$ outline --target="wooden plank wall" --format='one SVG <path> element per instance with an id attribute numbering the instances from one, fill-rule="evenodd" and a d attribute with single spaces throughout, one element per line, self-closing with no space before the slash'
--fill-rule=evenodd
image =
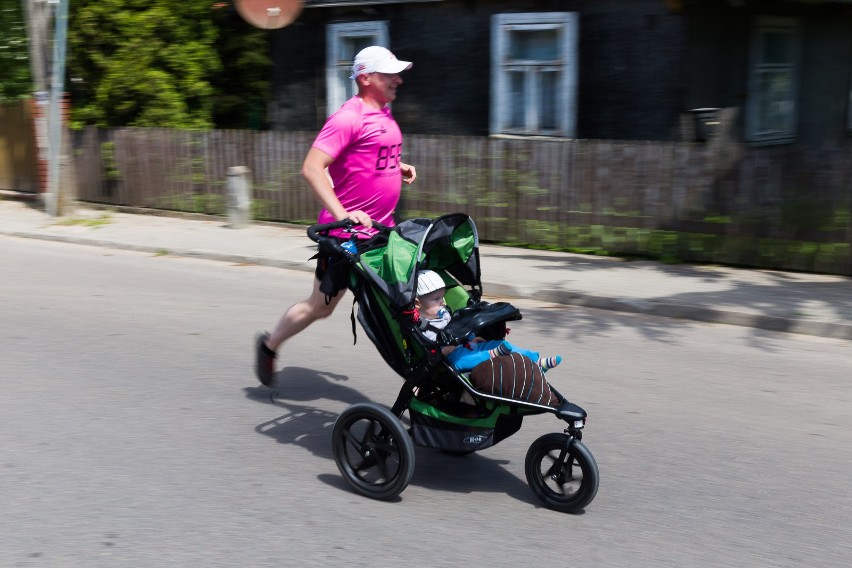
<path id="1" fill-rule="evenodd" d="M 398 217 L 435 216 L 461 210 L 475 218 L 482 240 L 532 246 L 605 248 L 615 253 L 642 253 L 647 232 L 670 231 L 738 239 L 787 239 L 852 245 L 852 148 L 748 147 L 741 145 L 636 141 L 500 139 L 481 137 L 407 136 L 404 160 L 418 167 L 418 183 L 404 186 Z M 224 215 L 227 210 L 227 171 L 230 166 L 246 166 L 252 171 L 254 219 L 306 223 L 316 218 L 317 204 L 300 174 L 301 163 L 316 133 L 299 132 L 209 131 L 204 132 L 157 129 L 88 129 L 75 135 L 75 163 L 81 200 L 107 204 L 169 209 Z M 117 175 L 107 176 L 104 149 L 111 146 Z"/>

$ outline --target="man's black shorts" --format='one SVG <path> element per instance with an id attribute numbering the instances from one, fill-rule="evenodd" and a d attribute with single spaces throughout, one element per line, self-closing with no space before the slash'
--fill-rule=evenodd
<path id="1" fill-rule="evenodd" d="M 348 285 L 349 267 L 347 264 L 339 262 L 330 262 L 330 257 L 318 257 L 315 272 L 315 276 L 321 283 L 320 290 L 329 296 L 334 297 L 342 290 L 346 289 Z"/>
<path id="2" fill-rule="evenodd" d="M 349 275 L 350 267 L 348 263 L 344 262 L 334 262 L 331 257 L 324 255 L 317 256 L 317 263 L 315 271 L 315 276 L 320 282 L 320 290 L 329 297 L 336 297 L 341 290 L 347 289 L 349 282 Z"/>

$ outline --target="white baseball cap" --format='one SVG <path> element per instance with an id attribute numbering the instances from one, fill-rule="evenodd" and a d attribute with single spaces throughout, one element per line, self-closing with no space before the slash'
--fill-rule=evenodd
<path id="1" fill-rule="evenodd" d="M 356 55 L 353 63 L 351 79 L 355 79 L 360 74 L 367 74 L 377 72 L 391 74 L 395 74 L 411 68 L 413 64 L 412 62 L 398 60 L 388 49 L 380 46 L 371 46 L 363 49 Z"/>
<path id="2" fill-rule="evenodd" d="M 417 296 L 421 296 L 442 288 L 446 288 L 446 284 L 439 274 L 430 270 L 424 270 L 419 273 L 417 285 Z"/>

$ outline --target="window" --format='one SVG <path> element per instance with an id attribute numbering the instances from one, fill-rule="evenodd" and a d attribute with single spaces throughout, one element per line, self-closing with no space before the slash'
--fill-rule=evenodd
<path id="1" fill-rule="evenodd" d="M 577 66 L 577 17 L 574 13 L 553 12 L 547 13 L 497 14 L 492 18 L 492 65 L 491 134 L 541 135 L 567 137 L 575 137 Z"/>
<path id="2" fill-rule="evenodd" d="M 764 16 L 756 18 L 752 40 L 749 91 L 746 113 L 746 139 L 757 142 L 783 142 L 792 140 L 797 135 L 797 83 L 799 74 L 800 48 L 799 22 L 793 18 L 771 17 Z"/>
<path id="3" fill-rule="evenodd" d="M 342 23 L 329 24 L 327 30 L 327 57 L 326 68 L 327 90 L 327 101 L 326 114 L 330 115 L 338 109 L 342 104 L 356 93 L 355 82 L 349 78 L 351 74 L 353 59 L 360 50 L 371 45 L 380 45 L 388 48 L 388 39 L 387 22 L 383 21 L 368 22 Z"/>

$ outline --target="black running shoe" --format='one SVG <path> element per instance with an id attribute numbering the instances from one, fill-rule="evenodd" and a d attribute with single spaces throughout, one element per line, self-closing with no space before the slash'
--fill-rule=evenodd
<path id="1" fill-rule="evenodd" d="M 273 381 L 275 373 L 275 362 L 276 356 L 274 352 L 266 346 L 265 342 L 269 335 L 267 331 L 256 336 L 256 363 L 255 368 L 257 377 L 262 384 L 269 387 Z"/>

